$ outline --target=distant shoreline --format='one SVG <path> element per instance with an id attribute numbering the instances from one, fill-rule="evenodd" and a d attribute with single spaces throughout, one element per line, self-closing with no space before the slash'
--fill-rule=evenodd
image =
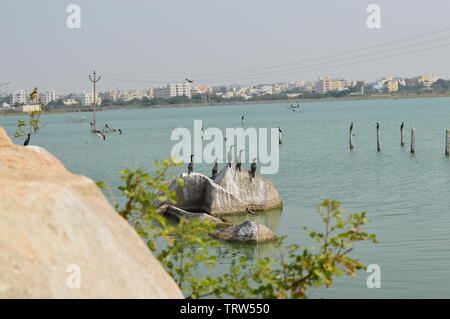
<path id="1" fill-rule="evenodd" d="M 450 97 L 450 92 L 443 94 L 409 94 L 387 95 L 355 96 L 351 97 L 335 98 L 331 97 L 310 99 L 301 98 L 297 99 L 296 98 L 284 100 L 272 100 L 250 101 L 238 101 L 214 103 L 184 103 L 169 105 L 165 104 L 161 105 L 116 105 L 102 106 L 97 109 L 97 112 L 116 110 L 156 109 L 163 108 L 194 107 L 220 106 L 231 105 L 244 105 L 265 104 L 284 103 L 288 104 L 295 103 L 299 103 L 320 102 L 325 101 L 329 102 L 334 101 L 374 100 L 399 99 L 426 98 Z M 44 111 L 43 114 L 79 113 L 91 113 L 92 109 L 81 109 L 59 108 L 58 109 L 49 111 Z M 0 115 L 7 116 L 22 116 L 28 114 L 23 112 L 14 113 L 0 113 Z"/>

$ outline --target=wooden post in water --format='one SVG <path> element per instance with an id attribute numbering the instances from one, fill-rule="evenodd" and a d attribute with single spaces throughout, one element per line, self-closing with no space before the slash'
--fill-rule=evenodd
<path id="1" fill-rule="evenodd" d="M 350 149 L 353 149 L 353 123 L 352 121 L 349 131 L 349 145 Z"/>
<path id="2" fill-rule="evenodd" d="M 450 130 L 446 130 L 446 141 L 445 154 L 446 156 L 450 156 Z"/>
<path id="3" fill-rule="evenodd" d="M 377 133 L 377 151 L 379 152 L 381 151 L 380 142 L 380 126 L 378 122 L 376 123 Z"/>
<path id="4" fill-rule="evenodd" d="M 414 128 L 412 128 L 411 133 L 411 153 L 415 153 L 415 147 L 416 133 L 416 129 Z"/>
<path id="5" fill-rule="evenodd" d="M 404 126 L 404 122 L 403 121 L 400 128 L 401 136 L 401 146 L 404 146 L 405 143 L 404 138 L 404 129 L 403 131 Z"/>

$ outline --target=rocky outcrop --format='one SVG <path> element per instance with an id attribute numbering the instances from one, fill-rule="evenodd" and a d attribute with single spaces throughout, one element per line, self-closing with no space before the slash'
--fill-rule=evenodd
<path id="1" fill-rule="evenodd" d="M 205 213 L 192 213 L 171 205 L 164 204 L 158 208 L 158 212 L 163 215 L 170 216 L 178 220 L 184 218 L 188 220 L 197 219 L 221 226 L 228 226 L 232 224 L 225 222 L 220 219 Z"/>
<path id="2" fill-rule="evenodd" d="M 282 202 L 279 194 L 274 185 L 266 178 L 258 174 L 254 177 L 251 176 L 250 172 L 242 168 L 240 172 L 234 167 L 229 168 L 226 166 L 213 180 L 199 173 L 192 173 L 189 175 L 185 173 L 180 176 L 184 181 L 184 187 L 177 185 L 175 181 L 172 185 L 177 194 L 178 201 L 176 206 L 182 209 L 190 211 L 201 211 L 216 216 L 244 213 L 249 210 L 252 211 L 263 211 L 268 210 L 282 206 Z"/>
<path id="3" fill-rule="evenodd" d="M 213 235 L 218 239 L 230 242 L 247 243 L 253 243 L 270 241 L 276 239 L 276 235 L 269 229 L 263 225 L 250 221 L 246 221 L 239 225 L 229 227 Z"/>
<path id="4" fill-rule="evenodd" d="M 85 177 L 69 173 L 60 162 L 44 149 L 34 146 L 26 147 L 13 145 L 1 127 L 0 129 L 0 298 L 182 298 L 182 294 L 176 284 L 152 255 L 144 243 L 129 224 L 115 212 L 93 181 Z M 76 289 L 79 277 L 80 287 Z"/>

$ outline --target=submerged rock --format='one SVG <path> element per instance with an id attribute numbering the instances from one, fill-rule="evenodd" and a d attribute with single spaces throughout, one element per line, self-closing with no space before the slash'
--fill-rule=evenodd
<path id="1" fill-rule="evenodd" d="M 234 167 L 229 168 L 227 165 L 213 180 L 206 176 L 198 173 L 182 174 L 181 177 L 184 181 L 184 186 L 182 187 L 173 182 L 172 187 L 176 191 L 178 199 L 176 206 L 182 209 L 192 211 L 202 211 L 215 216 L 244 213 L 248 211 L 263 211 L 281 207 L 282 203 L 280 196 L 274 185 L 265 177 L 257 174 L 252 178 L 250 172 L 243 168 L 239 171 Z"/>
<path id="2" fill-rule="evenodd" d="M 269 241 L 276 239 L 276 235 L 269 229 L 263 225 L 250 221 L 246 221 L 239 225 L 229 227 L 219 232 L 214 235 L 218 239 L 231 242 L 250 243 Z"/>
<path id="3" fill-rule="evenodd" d="M 159 263 L 152 255 L 148 248 L 134 230 L 111 206 L 93 181 L 86 177 L 71 173 L 65 169 L 61 162 L 43 148 L 32 146 L 25 147 L 12 144 L 2 128 L 0 130 L 0 298 L 183 298 L 181 291 Z M 79 278 L 80 288 L 70 288 L 72 282 L 77 286 L 78 280 L 73 278 Z"/>

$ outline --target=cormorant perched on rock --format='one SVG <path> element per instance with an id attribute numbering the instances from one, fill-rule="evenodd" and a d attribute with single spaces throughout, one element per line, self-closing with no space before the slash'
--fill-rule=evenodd
<path id="1" fill-rule="evenodd" d="M 191 156 L 191 160 L 189 164 L 188 165 L 188 175 L 193 172 L 194 165 L 193 163 L 193 159 L 194 155 L 192 154 Z"/>
<path id="2" fill-rule="evenodd" d="M 233 149 L 234 145 L 231 145 L 229 150 L 227 154 L 227 157 L 228 167 L 231 167 L 231 163 L 233 158 L 232 147 Z"/>
<path id="3" fill-rule="evenodd" d="M 29 144 L 30 140 L 30 135 L 32 134 L 29 133 L 27 134 L 28 136 L 23 145 L 26 146 Z"/>
<path id="4" fill-rule="evenodd" d="M 215 164 L 212 169 L 212 179 L 214 179 L 214 178 L 217 174 L 218 170 L 218 166 L 217 161 L 216 159 Z"/>
<path id="5" fill-rule="evenodd" d="M 251 173 L 253 178 L 255 177 L 256 169 L 257 169 L 256 158 L 254 158 L 252 163 L 251 166 Z"/>
<path id="6" fill-rule="evenodd" d="M 236 167 L 240 172 L 241 170 L 242 158 L 242 154 L 243 150 L 240 150 L 239 153 L 237 160 Z"/>

